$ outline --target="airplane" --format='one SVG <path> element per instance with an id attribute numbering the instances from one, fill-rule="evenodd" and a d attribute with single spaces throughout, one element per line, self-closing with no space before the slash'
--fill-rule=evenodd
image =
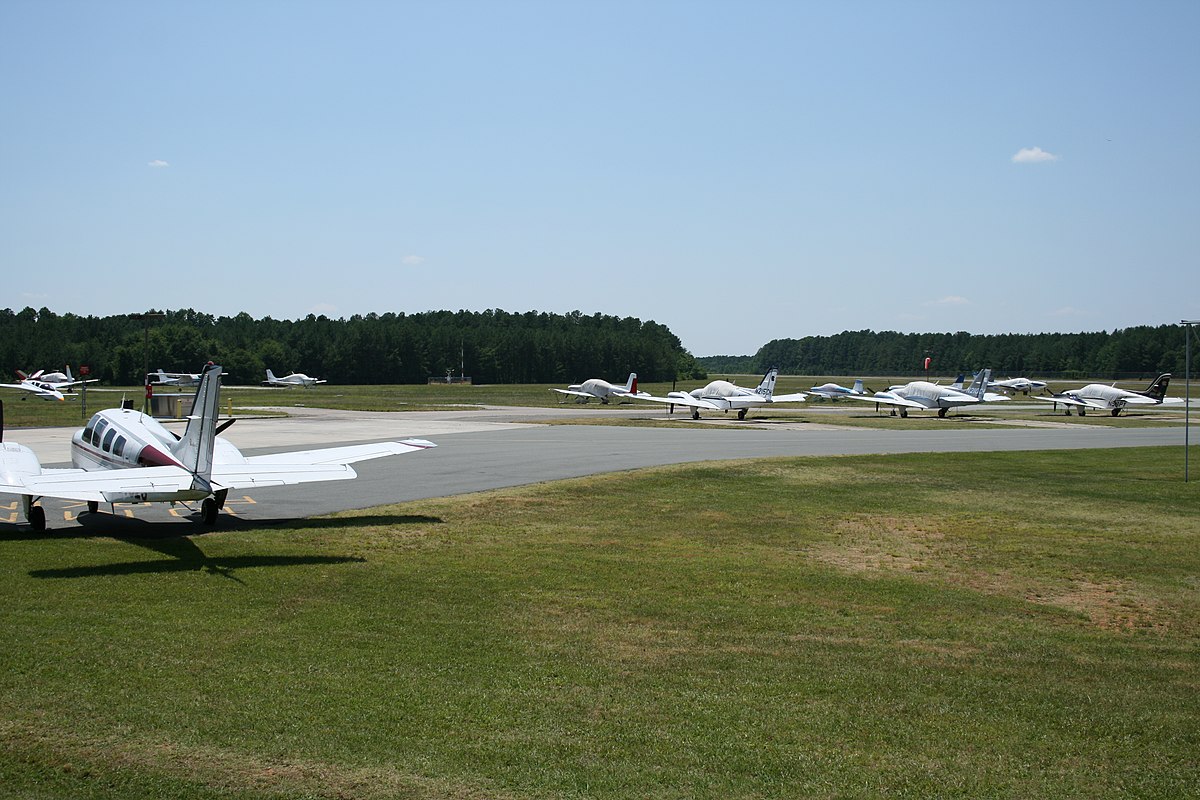
<path id="1" fill-rule="evenodd" d="M 326 380 L 312 378 L 302 373 L 293 373 L 281 378 L 275 376 L 271 369 L 266 370 L 267 379 L 264 383 L 265 385 L 280 386 L 295 386 L 297 385 L 307 387 L 316 384 L 325 384 Z"/>
<path id="2" fill-rule="evenodd" d="M 1119 389 L 1115 385 L 1093 384 L 1049 396 L 1034 396 L 1039 400 L 1064 405 L 1066 415 L 1071 415 L 1071 408 L 1076 406 L 1080 417 L 1085 416 L 1087 410 L 1109 411 L 1114 418 L 1125 408 L 1130 405 L 1148 406 L 1155 405 L 1182 405 L 1185 401 L 1181 398 L 1166 398 L 1165 393 L 1171 377 L 1171 373 L 1164 373 L 1154 380 L 1146 390 L 1141 392 Z"/>
<path id="3" fill-rule="evenodd" d="M 808 393 L 817 395 L 825 399 L 834 400 L 853 395 L 865 395 L 862 379 L 857 379 L 851 389 L 832 382 L 812 387 Z"/>
<path id="4" fill-rule="evenodd" d="M 356 478 L 352 462 L 425 450 L 437 445 L 420 438 L 245 457 L 232 443 L 218 435 L 234 420 L 217 425 L 221 367 L 211 364 L 204 369 L 184 434 L 178 437 L 153 418 L 127 408 L 106 409 L 95 414 L 86 426 L 71 437 L 72 469 L 43 469 L 33 451 L 22 445 L 3 441 L 2 406 L 0 410 L 0 492 L 22 496 L 24 516 L 34 530 L 45 530 L 45 511 L 37 502 L 46 496 L 87 503 L 88 512 L 97 513 L 100 504 L 168 502 L 173 504 L 200 501 L 200 518 L 205 525 L 214 524 L 230 490 Z"/>
<path id="5" fill-rule="evenodd" d="M 74 386 L 97 382 L 97 379 L 78 380 L 74 379 L 68 366 L 65 374 L 60 372 L 46 373 L 43 369 L 29 375 L 20 370 L 16 370 L 17 375 L 21 378 L 20 384 L 0 384 L 0 387 L 18 389 L 30 392 L 35 396 L 48 400 L 65 401 L 64 391 L 70 392 Z"/>
<path id="6" fill-rule="evenodd" d="M 1007 395 L 986 392 L 984 388 L 990 379 L 991 369 L 985 369 L 980 371 L 967 389 L 957 389 L 946 386 L 941 386 L 925 381 L 915 381 L 866 396 L 848 396 L 852 399 L 898 407 L 900 417 L 908 417 L 908 409 L 921 410 L 937 410 L 938 416 L 944 418 L 949 409 L 973 404 L 1010 400 Z"/>
<path id="7" fill-rule="evenodd" d="M 199 384 L 201 378 L 201 374 L 189 373 L 170 373 L 164 372 L 161 368 L 154 372 L 147 374 L 147 384 L 163 386 L 173 386 L 184 387 L 195 386 Z"/>
<path id="8" fill-rule="evenodd" d="M 729 381 L 718 380 L 688 392 L 677 391 L 668 393 L 665 397 L 639 395 L 635 399 L 667 404 L 688 406 L 692 409 L 692 419 L 699 419 L 701 409 L 726 411 L 737 409 L 738 420 L 744 420 L 748 409 L 788 402 L 803 402 L 808 398 L 804 392 L 777 396 L 773 393 L 779 369 L 773 367 L 764 376 L 758 387 L 751 389 L 737 386 Z"/>
<path id="9" fill-rule="evenodd" d="M 638 391 L 637 384 L 637 374 L 631 372 L 624 386 L 615 385 L 598 378 L 589 379 L 578 385 L 570 385 L 566 390 L 555 388 L 551 390 L 559 393 L 575 397 L 577 403 L 586 403 L 594 398 L 598 398 L 602 404 L 608 404 L 611 397 L 622 398 L 633 396 L 648 396 L 648 393 Z"/>
<path id="10" fill-rule="evenodd" d="M 990 382 L 988 388 L 1004 391 L 1020 392 L 1029 395 L 1032 390 L 1041 390 L 1046 388 L 1048 384 L 1044 381 L 1033 380 L 1026 378 L 1016 378 Z"/>

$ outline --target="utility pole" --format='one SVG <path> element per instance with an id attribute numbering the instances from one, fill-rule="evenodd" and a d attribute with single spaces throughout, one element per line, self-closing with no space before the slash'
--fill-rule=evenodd
<path id="1" fill-rule="evenodd" d="M 1190 367 L 1191 363 L 1190 350 L 1193 326 L 1200 325 L 1200 320 L 1180 320 L 1185 332 L 1185 484 L 1189 481 L 1190 422 Z"/>
<path id="2" fill-rule="evenodd" d="M 165 313 L 161 312 L 156 312 L 148 311 L 143 313 L 128 314 L 129 318 L 143 321 L 144 335 L 144 358 L 142 376 L 146 389 L 143 401 L 143 413 L 150 413 L 149 402 L 150 398 L 149 394 L 148 363 L 148 328 L 150 319 L 156 317 L 165 317 Z"/>

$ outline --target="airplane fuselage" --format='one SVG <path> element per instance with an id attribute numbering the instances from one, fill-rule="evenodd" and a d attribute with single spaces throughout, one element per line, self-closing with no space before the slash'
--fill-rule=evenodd
<path id="1" fill-rule="evenodd" d="M 107 409 L 96 413 L 85 427 L 74 434 L 71 441 L 71 460 L 74 467 L 90 471 L 104 469 L 119 469 L 133 467 L 171 466 L 187 468 L 172 452 L 178 438 L 157 420 L 140 412 L 128 409 Z M 224 438 L 217 436 L 214 443 L 214 462 L 227 463 L 239 463 L 245 460 L 238 449 Z"/>

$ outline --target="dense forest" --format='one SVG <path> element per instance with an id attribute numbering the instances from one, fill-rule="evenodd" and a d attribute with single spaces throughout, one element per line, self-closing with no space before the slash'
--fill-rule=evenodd
<path id="1" fill-rule="evenodd" d="M 277 375 L 298 370 L 334 383 L 360 384 L 424 383 L 431 377 L 463 373 L 477 383 L 569 383 L 593 377 L 622 380 L 632 370 L 647 382 L 703 377 L 703 372 L 670 329 L 652 321 L 575 312 L 567 314 L 447 311 L 374 314 L 338 319 L 310 315 L 302 320 L 255 319 L 244 312 L 232 317 L 216 317 L 189 309 L 103 317 L 81 316 L 27 308 L 21 311 L 0 310 L 0 367 L 10 371 L 88 366 L 92 376 L 115 385 L 138 385 L 148 369 L 194 373 L 208 360 L 223 365 L 232 384 L 261 383 L 269 366 Z"/>
<path id="2" fill-rule="evenodd" d="M 997 376 L 1031 375 L 1054 378 L 1118 378 L 1151 377 L 1165 371 L 1183 377 L 1185 366 L 1185 332 L 1179 325 L 1135 326 L 1107 332 L 978 335 L 964 332 L 950 333 L 907 334 L 890 331 L 846 331 L 836 335 L 772 340 L 752 356 L 721 356 L 697 359 L 710 372 L 758 373 L 777 365 L 785 374 L 858 376 L 865 375 L 909 376 L 921 374 L 925 357 L 931 358 L 933 374 L 947 375 L 990 367 Z M 1193 340 L 1193 357 L 1200 355 L 1200 344 Z"/>

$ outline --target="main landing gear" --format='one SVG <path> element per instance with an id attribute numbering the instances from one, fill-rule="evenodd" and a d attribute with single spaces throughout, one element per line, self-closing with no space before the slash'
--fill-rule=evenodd
<path id="1" fill-rule="evenodd" d="M 949 409 L 943 407 L 938 409 L 938 418 L 945 418 Z"/>
<path id="2" fill-rule="evenodd" d="M 743 408 L 738 410 L 737 418 L 740 420 L 746 419 L 747 409 Z"/>
<path id="3" fill-rule="evenodd" d="M 699 410 L 697 409 L 693 409 L 692 412 L 692 419 L 695 420 L 699 420 L 700 418 Z"/>
<path id="4" fill-rule="evenodd" d="M 40 532 L 46 530 L 46 518 L 44 508 L 40 506 L 34 505 L 28 510 L 27 517 L 32 530 Z"/>

